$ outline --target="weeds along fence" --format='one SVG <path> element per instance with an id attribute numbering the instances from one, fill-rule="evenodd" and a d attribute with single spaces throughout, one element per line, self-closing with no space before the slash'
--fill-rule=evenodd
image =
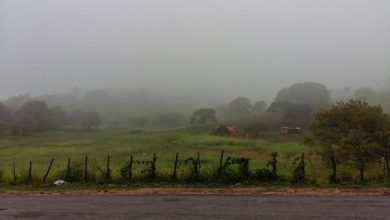
<path id="1" fill-rule="evenodd" d="M 42 164 L 35 166 L 34 160 L 22 161 L 12 161 L 11 166 L 6 166 L 0 167 L 0 183 L 16 185 L 20 184 L 47 185 L 51 184 L 56 180 L 61 179 L 71 183 L 96 183 L 100 184 L 109 183 L 128 184 L 140 182 L 144 183 L 163 182 L 188 184 L 189 183 L 207 183 L 225 184 L 248 183 L 311 183 L 318 182 L 321 178 L 326 181 L 328 174 L 321 168 L 316 166 L 307 155 L 303 153 L 292 158 L 287 158 L 274 152 L 268 156 L 266 161 L 260 165 L 258 163 L 254 166 L 252 162 L 256 160 L 243 157 L 232 157 L 222 149 L 217 159 L 203 158 L 200 151 L 191 156 L 183 154 L 176 153 L 171 157 L 160 160 L 159 155 L 155 153 L 146 155 L 125 155 L 121 154 L 113 155 L 108 155 L 103 158 L 99 158 L 87 156 L 80 158 L 67 157 L 58 159 L 54 158 L 48 158 L 45 165 Z"/>

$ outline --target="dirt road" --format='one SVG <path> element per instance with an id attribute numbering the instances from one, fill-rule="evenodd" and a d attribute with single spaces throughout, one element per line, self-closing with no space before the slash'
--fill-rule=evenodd
<path id="1" fill-rule="evenodd" d="M 0 196 L 0 219 L 390 219 L 390 197 L 379 196 L 373 197 L 333 197 L 311 196 L 197 196 L 164 195 L 150 196 L 113 196 L 107 195 L 105 196 Z"/>

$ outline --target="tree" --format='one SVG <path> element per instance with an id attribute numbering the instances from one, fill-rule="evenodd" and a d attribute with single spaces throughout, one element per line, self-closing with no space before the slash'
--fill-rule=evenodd
<path id="1" fill-rule="evenodd" d="M 70 125 L 81 127 L 81 123 L 85 117 L 85 112 L 84 112 L 80 110 L 73 110 L 75 111 L 71 111 L 68 116 L 68 121 Z"/>
<path id="2" fill-rule="evenodd" d="M 55 106 L 48 109 L 47 110 L 45 114 L 45 119 L 46 123 L 45 128 L 51 130 L 55 130 L 59 129 L 65 125 L 67 123 L 68 119 L 68 113 L 62 109 L 63 108 L 59 106 Z"/>
<path id="3" fill-rule="evenodd" d="M 86 130 L 90 130 L 94 128 L 97 128 L 101 123 L 100 117 L 98 113 L 94 111 L 90 111 L 88 112 L 87 112 L 82 120 L 81 124 L 84 129 Z"/>
<path id="4" fill-rule="evenodd" d="M 326 86 L 322 84 L 318 83 L 310 82 L 306 82 L 302 83 L 293 84 L 290 88 L 285 88 L 279 91 L 275 99 L 275 102 L 287 102 L 299 104 L 308 104 L 311 108 L 316 109 L 326 106 L 330 103 L 330 93 Z"/>
<path id="5" fill-rule="evenodd" d="M 2 103 L 0 103 L 0 134 L 6 132 L 9 128 L 10 125 L 13 118 L 13 114 L 12 113 L 8 107 Z"/>
<path id="6" fill-rule="evenodd" d="M 264 101 L 259 101 L 253 104 L 253 106 L 252 111 L 256 113 L 261 113 L 265 111 L 267 107 L 267 103 Z"/>
<path id="7" fill-rule="evenodd" d="M 262 132 L 266 131 L 266 126 L 261 123 L 255 123 L 245 127 L 244 130 L 250 137 L 259 137 L 261 133 Z"/>
<path id="8" fill-rule="evenodd" d="M 230 103 L 229 107 L 230 113 L 236 116 L 241 116 L 249 114 L 252 110 L 252 106 L 249 98 L 244 97 L 240 97 L 235 99 Z"/>
<path id="9" fill-rule="evenodd" d="M 35 101 L 30 101 L 22 105 L 16 113 L 16 117 L 14 121 L 12 126 L 12 130 L 14 134 L 24 135 L 32 132 L 39 131 L 43 131 L 47 129 L 45 122 L 46 122 L 45 117 L 46 116 L 47 106 L 45 102 L 41 101 L 33 100 Z"/>
<path id="10" fill-rule="evenodd" d="M 282 121 L 283 125 L 292 126 L 297 126 L 306 127 L 310 122 L 312 118 L 312 109 L 309 105 L 305 104 L 298 104 L 287 102 L 273 102 L 267 111 L 268 112 L 278 113 L 278 114 L 282 115 Z"/>
<path id="11" fill-rule="evenodd" d="M 214 109 L 210 108 L 203 108 L 196 110 L 193 114 L 190 121 L 191 125 L 199 124 L 204 125 L 217 122 L 216 121 L 216 112 Z"/>
<path id="12" fill-rule="evenodd" d="M 9 108 L 14 111 L 15 111 L 21 107 L 21 106 L 30 101 L 33 101 L 33 99 L 30 94 L 23 94 L 25 95 L 20 95 L 12 97 L 4 101 L 4 104 Z"/>
<path id="13" fill-rule="evenodd" d="M 345 161 L 352 162 L 359 170 L 360 175 L 360 180 L 363 181 L 366 164 L 375 158 L 376 154 L 381 143 L 381 139 L 383 132 L 388 130 L 388 116 L 385 114 L 380 106 L 370 106 L 366 101 L 359 99 L 355 100 L 353 99 L 347 102 L 339 102 L 327 110 L 321 111 L 315 114 L 313 122 L 310 129 L 316 140 L 322 147 L 323 155 L 328 155 L 332 152 L 336 152 L 336 157 L 340 157 L 338 161 Z"/>

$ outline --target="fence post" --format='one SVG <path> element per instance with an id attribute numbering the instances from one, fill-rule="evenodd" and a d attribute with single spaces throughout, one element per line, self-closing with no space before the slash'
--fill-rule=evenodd
<path id="1" fill-rule="evenodd" d="M 129 163 L 128 168 L 128 181 L 131 182 L 132 176 L 132 170 L 133 158 L 133 154 L 132 156 L 131 154 Z"/>
<path id="2" fill-rule="evenodd" d="M 200 173 L 200 155 L 198 150 L 197 154 L 197 158 L 195 162 L 196 165 L 195 172 L 196 177 L 197 179 Z"/>
<path id="3" fill-rule="evenodd" d="M 276 152 L 274 152 L 271 154 L 272 158 L 271 164 L 272 168 L 272 175 L 274 179 L 274 181 L 277 177 L 277 159 L 278 153 Z"/>
<path id="4" fill-rule="evenodd" d="M 330 182 L 332 183 L 336 183 L 337 179 L 337 167 L 335 155 L 334 151 L 331 151 L 329 154 L 329 158 L 331 163 L 332 171 L 332 173 L 330 177 Z"/>
<path id="5" fill-rule="evenodd" d="M 46 183 L 46 179 L 49 174 L 50 171 L 53 163 L 54 162 L 54 158 L 52 158 L 47 171 L 43 178 L 43 183 Z"/>
<path id="6" fill-rule="evenodd" d="M 177 169 L 178 159 L 179 155 L 177 151 L 175 159 L 174 168 L 172 179 L 175 180 L 177 179 Z"/>
<path id="7" fill-rule="evenodd" d="M 106 173 L 106 180 L 112 179 L 111 178 L 110 163 L 110 157 L 108 154 L 107 158 L 107 162 Z"/>
<path id="8" fill-rule="evenodd" d="M 16 185 L 16 172 L 15 168 L 15 164 L 14 160 L 12 164 L 13 172 L 13 185 Z"/>
<path id="9" fill-rule="evenodd" d="M 224 154 L 224 150 L 222 150 L 221 153 L 219 164 L 218 173 L 219 177 L 220 176 L 222 171 L 222 168 L 223 164 L 222 166 Z"/>
<path id="10" fill-rule="evenodd" d="M 153 181 L 156 177 L 156 162 L 157 158 L 156 157 L 156 153 L 154 153 L 151 165 L 151 175 L 150 177 Z"/>
<path id="11" fill-rule="evenodd" d="M 28 180 L 30 182 L 32 182 L 32 162 L 30 159 L 29 164 Z"/>
<path id="12" fill-rule="evenodd" d="M 67 181 L 69 179 L 70 171 L 71 171 L 70 162 L 70 157 L 68 157 L 67 166 L 67 170 L 65 178 Z"/>
<path id="13" fill-rule="evenodd" d="M 85 157 L 84 173 L 84 181 L 87 182 L 88 180 L 88 156 Z"/>

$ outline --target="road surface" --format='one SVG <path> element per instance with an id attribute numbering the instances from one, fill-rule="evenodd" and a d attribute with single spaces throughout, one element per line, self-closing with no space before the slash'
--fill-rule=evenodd
<path id="1" fill-rule="evenodd" d="M 169 196 L 164 196 L 0 196 L 0 219 L 106 219 L 213 219 L 298 219 L 390 219 L 390 197 L 320 197 L 298 196 Z"/>

